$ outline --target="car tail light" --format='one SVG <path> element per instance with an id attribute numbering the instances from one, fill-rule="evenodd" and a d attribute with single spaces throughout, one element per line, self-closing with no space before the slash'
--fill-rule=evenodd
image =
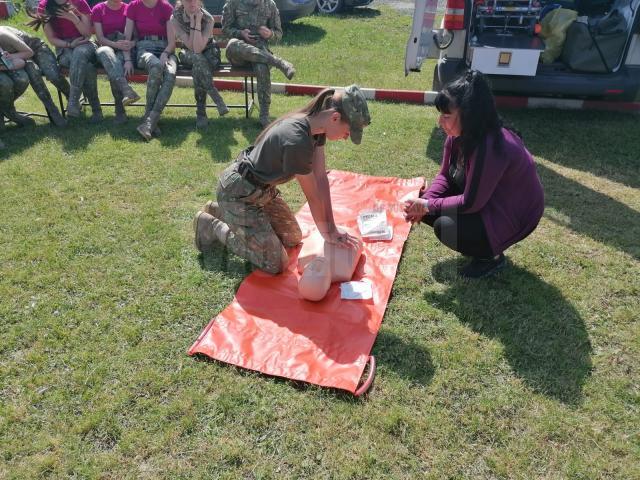
<path id="1" fill-rule="evenodd" d="M 464 28 L 464 16 L 465 0 L 447 0 L 446 10 L 444 16 L 443 25 L 444 29 L 451 30 L 460 30 Z"/>

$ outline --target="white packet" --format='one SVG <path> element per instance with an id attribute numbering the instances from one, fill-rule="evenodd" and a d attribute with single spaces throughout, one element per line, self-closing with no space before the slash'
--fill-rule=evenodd
<path id="1" fill-rule="evenodd" d="M 344 282 L 340 284 L 341 294 L 341 299 L 354 300 L 364 300 L 371 299 L 373 295 L 371 282 L 367 281 L 351 281 L 349 282 Z"/>
<path id="2" fill-rule="evenodd" d="M 360 211 L 357 221 L 361 236 L 365 237 L 373 235 L 382 235 L 387 234 L 388 228 L 386 210 L 374 209 Z"/>

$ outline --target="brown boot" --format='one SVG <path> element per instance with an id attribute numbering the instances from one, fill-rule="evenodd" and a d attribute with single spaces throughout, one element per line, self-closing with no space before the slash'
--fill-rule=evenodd
<path id="1" fill-rule="evenodd" d="M 137 130 L 146 141 L 150 141 L 152 138 L 158 122 L 160 116 L 159 112 L 151 111 L 148 116 L 144 119 L 143 123 L 138 126 Z"/>
<path id="2" fill-rule="evenodd" d="M 274 56 L 275 61 L 274 64 L 285 76 L 289 81 L 293 78 L 296 72 L 294 66 L 289 62 L 281 58 Z"/>
<path id="3" fill-rule="evenodd" d="M 196 214 L 194 219 L 195 247 L 201 252 L 210 251 L 216 241 L 226 245 L 229 229 L 228 225 L 209 214 L 201 211 Z"/>
<path id="4" fill-rule="evenodd" d="M 71 86 L 68 99 L 67 110 L 66 112 L 68 117 L 79 117 L 81 110 L 80 98 L 82 91 L 80 87 Z"/>
<path id="5" fill-rule="evenodd" d="M 210 200 L 205 205 L 202 210 L 203 211 L 214 217 L 218 219 L 222 219 L 222 211 L 220 208 L 218 203 L 214 201 Z"/>
<path id="6" fill-rule="evenodd" d="M 121 77 L 114 80 L 116 84 L 123 96 L 123 105 L 126 106 L 133 104 L 141 98 L 132 88 L 124 77 Z"/>
<path id="7" fill-rule="evenodd" d="M 196 127 L 200 129 L 201 128 L 206 128 L 208 125 L 208 119 L 206 109 L 206 96 L 205 98 L 205 102 L 197 102 L 196 119 Z"/>
<path id="8" fill-rule="evenodd" d="M 22 127 L 35 125 L 35 121 L 31 118 L 25 115 L 19 114 L 14 108 L 10 110 L 5 112 L 4 111 L 4 116 L 11 121 L 15 123 L 19 126 Z"/>
<path id="9" fill-rule="evenodd" d="M 229 109 L 219 92 L 218 89 L 212 86 L 208 93 L 211 98 L 215 104 L 218 112 L 221 117 L 229 113 Z"/>

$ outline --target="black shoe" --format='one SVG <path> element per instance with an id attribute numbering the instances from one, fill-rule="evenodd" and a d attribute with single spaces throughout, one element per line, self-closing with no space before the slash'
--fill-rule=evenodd
<path id="1" fill-rule="evenodd" d="M 460 275 L 462 278 L 471 279 L 478 279 L 490 276 L 500 271 L 506 266 L 506 259 L 503 253 L 496 258 L 488 258 L 474 257 L 472 261 L 465 267 L 461 270 Z"/>

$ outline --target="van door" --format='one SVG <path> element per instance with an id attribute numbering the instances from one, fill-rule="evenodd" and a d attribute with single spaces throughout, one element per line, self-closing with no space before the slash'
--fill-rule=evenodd
<path id="1" fill-rule="evenodd" d="M 423 61 L 427 58 L 438 58 L 431 56 L 435 48 L 434 43 L 434 36 L 433 29 L 436 16 L 438 12 L 438 0 L 415 0 L 415 9 L 413 19 L 412 31 L 407 43 L 405 55 L 405 77 L 410 71 L 419 72 Z"/>

